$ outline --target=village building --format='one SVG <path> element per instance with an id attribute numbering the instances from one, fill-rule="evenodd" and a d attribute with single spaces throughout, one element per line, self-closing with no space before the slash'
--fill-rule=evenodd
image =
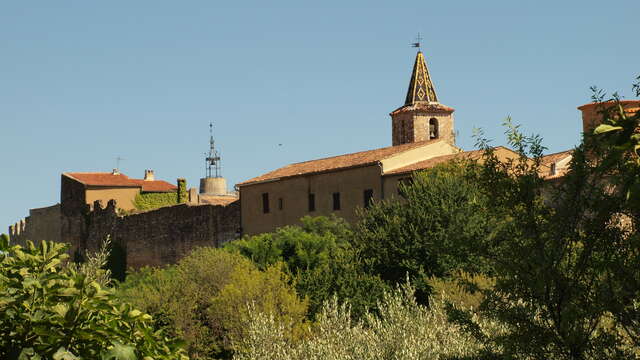
<path id="1" fill-rule="evenodd" d="M 126 211 L 136 210 L 134 202 L 137 195 L 148 193 L 174 193 L 178 190 L 176 186 L 163 180 L 155 180 L 154 170 L 145 170 L 144 179 L 133 179 L 121 173 L 116 168 L 111 172 L 66 172 L 61 175 L 61 202 L 73 206 L 79 206 L 90 205 L 99 200 L 105 204 L 111 200 L 115 200 L 119 208 Z"/>

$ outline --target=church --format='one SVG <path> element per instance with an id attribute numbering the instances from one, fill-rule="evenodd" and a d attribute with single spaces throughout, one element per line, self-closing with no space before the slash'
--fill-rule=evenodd
<path id="1" fill-rule="evenodd" d="M 423 53 L 418 50 L 404 104 L 390 113 L 392 146 L 388 147 L 292 164 L 286 166 L 237 184 L 240 195 L 242 233 L 250 235 L 272 231 L 281 226 L 296 224 L 302 216 L 336 215 L 353 223 L 356 219 L 356 209 L 369 207 L 372 201 L 397 198 L 399 184 L 410 178 L 412 172 L 430 167 L 448 161 L 457 156 L 480 156 L 478 151 L 465 152 L 455 145 L 454 109 L 439 102 Z M 500 146 L 495 153 L 501 158 L 516 157 L 515 152 Z"/>

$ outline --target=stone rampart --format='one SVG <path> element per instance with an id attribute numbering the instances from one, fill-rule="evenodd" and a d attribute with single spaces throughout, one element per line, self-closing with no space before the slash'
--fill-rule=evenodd
<path id="1" fill-rule="evenodd" d="M 240 210 L 238 201 L 225 206 L 217 205 L 196 205 L 182 204 L 131 215 L 118 215 L 115 201 L 109 201 L 106 206 L 97 201 L 85 215 L 76 215 L 64 219 L 75 233 L 63 234 L 63 241 L 70 242 L 79 255 L 83 256 L 98 249 L 106 237 L 110 237 L 113 244 L 124 256 L 122 267 L 137 269 L 143 266 L 158 266 L 175 263 L 195 248 L 204 246 L 217 247 L 237 237 L 240 229 Z"/>
<path id="2" fill-rule="evenodd" d="M 15 224 L 9 227 L 9 234 L 12 243 L 17 244 L 24 245 L 28 239 L 37 242 L 44 240 L 60 242 L 61 238 L 60 218 L 61 214 L 60 209 L 60 204 L 56 204 L 52 206 L 42 208 L 30 209 L 29 216 L 19 221 Z"/>

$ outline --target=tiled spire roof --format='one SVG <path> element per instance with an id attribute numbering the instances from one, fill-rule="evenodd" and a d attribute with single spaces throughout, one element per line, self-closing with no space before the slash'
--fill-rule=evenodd
<path id="1" fill-rule="evenodd" d="M 412 75 L 407 94 L 405 102 L 405 105 L 412 105 L 420 103 L 427 103 L 438 102 L 436 93 L 422 52 L 418 51 L 413 69 Z"/>

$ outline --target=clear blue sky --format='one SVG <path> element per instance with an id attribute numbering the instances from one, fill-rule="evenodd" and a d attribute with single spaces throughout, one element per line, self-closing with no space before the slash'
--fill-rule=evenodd
<path id="1" fill-rule="evenodd" d="M 145 168 L 154 169 L 157 177 L 173 182 L 184 176 L 193 187 L 204 174 L 204 153 L 208 147 L 208 122 L 213 121 L 223 157 L 223 174 L 231 185 L 289 163 L 386 146 L 391 142 L 389 112 L 402 105 L 416 51 L 408 46 L 419 31 L 422 35 L 424 52 L 441 102 L 455 108 L 458 145 L 465 149 L 473 149 L 472 128 L 481 126 L 497 145 L 503 143 L 501 122 L 509 114 L 529 132 L 541 133 L 551 153 L 576 145 L 582 125 L 576 107 L 589 101 L 591 84 L 631 97 L 631 80 L 640 73 L 640 48 L 638 40 L 640 1 L 337 1 L 152 1 L 0 1 L 0 178 L 0 232 L 7 232 L 5 227 L 28 214 L 28 209 L 58 203 L 60 175 L 63 171 L 110 171 L 119 155 L 125 159 L 119 168 L 129 176 L 141 177 Z"/>

